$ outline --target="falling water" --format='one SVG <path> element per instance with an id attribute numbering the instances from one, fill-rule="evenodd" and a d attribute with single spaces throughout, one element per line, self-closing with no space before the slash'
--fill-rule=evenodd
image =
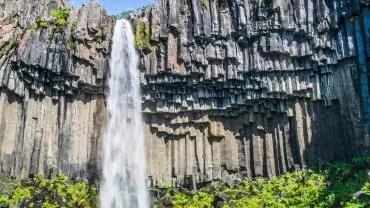
<path id="1" fill-rule="evenodd" d="M 134 44 L 134 38 L 130 23 L 125 20 L 119 20 L 116 24 L 113 37 L 112 53 L 110 62 L 111 72 L 109 83 L 108 109 L 110 115 L 107 132 L 105 136 L 104 147 L 104 160 L 103 173 L 104 181 L 100 192 L 102 208 L 148 208 L 147 190 L 145 183 L 145 168 L 146 164 L 144 148 L 144 142 L 141 109 L 140 78 L 138 68 L 138 58 Z"/>

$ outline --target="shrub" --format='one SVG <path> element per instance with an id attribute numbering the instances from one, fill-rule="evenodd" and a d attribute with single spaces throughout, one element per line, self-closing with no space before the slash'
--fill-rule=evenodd
<path id="1" fill-rule="evenodd" d="M 145 22 L 141 21 L 140 21 L 137 26 L 136 31 L 135 39 L 135 43 L 138 48 L 142 50 L 146 49 L 150 49 L 151 47 L 150 41 L 151 37 L 150 36 L 149 29 L 146 27 Z"/>
<path id="2" fill-rule="evenodd" d="M 304 208 L 308 207 L 327 208 L 337 208 L 341 207 L 348 208 L 361 208 L 370 207 L 370 186 L 367 173 L 369 166 L 361 169 L 354 168 L 352 164 L 339 163 L 337 164 L 327 164 L 317 169 L 309 169 L 285 173 L 281 176 L 268 179 L 259 178 L 249 183 L 244 183 L 231 188 L 216 186 L 211 189 L 206 187 L 194 194 L 177 193 L 172 191 L 167 191 L 167 196 L 172 202 L 175 207 L 201 207 L 206 208 L 211 207 L 215 207 L 218 201 L 217 196 L 221 193 L 228 195 L 230 199 L 226 201 L 223 206 L 225 208 L 231 207 L 238 208 L 258 208 L 267 207 L 282 208 L 289 207 Z M 359 159 L 357 157 L 356 162 L 364 160 L 367 161 L 367 158 Z M 159 208 L 161 204 L 160 201 L 155 203 Z M 360 197 L 354 193 L 363 195 Z"/>
<path id="3" fill-rule="evenodd" d="M 55 179 L 45 179 L 39 175 L 35 175 L 30 179 L 19 182 L 6 183 L 12 185 L 2 185 L 5 189 L 2 188 L 0 194 L 0 207 L 71 207 L 82 208 L 97 207 L 98 201 L 97 197 L 98 195 L 96 187 L 89 185 L 87 181 L 69 181 L 67 177 L 61 174 L 58 174 Z"/>
<path id="4" fill-rule="evenodd" d="M 52 19 L 53 17 L 53 22 L 57 29 L 60 30 L 64 28 L 64 27 L 68 25 L 69 9 L 65 7 L 61 7 L 63 8 L 57 10 L 53 10 L 51 13 Z"/>
<path id="5" fill-rule="evenodd" d="M 48 22 L 43 20 L 41 16 L 38 16 L 36 20 L 36 21 L 35 25 L 31 28 L 31 34 L 33 35 L 36 31 L 48 28 L 49 27 L 49 23 Z"/>
<path id="6" fill-rule="evenodd" d="M 31 28 L 31 34 L 33 34 L 37 31 L 39 30 L 48 28 L 50 26 L 54 27 L 54 29 L 58 32 L 59 32 L 65 28 L 68 25 L 69 9 L 65 7 L 61 7 L 63 8 L 56 10 L 52 10 L 51 14 L 52 18 L 52 20 L 51 21 L 47 21 L 43 20 L 41 16 L 38 16 L 36 20 L 36 24 Z"/>

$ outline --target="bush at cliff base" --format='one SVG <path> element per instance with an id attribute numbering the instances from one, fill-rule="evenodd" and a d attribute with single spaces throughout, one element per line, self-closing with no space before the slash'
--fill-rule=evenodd
<path id="1" fill-rule="evenodd" d="M 300 208 L 316 207 L 321 208 L 370 208 L 370 186 L 369 181 L 370 157 L 364 158 L 356 158 L 352 164 L 338 163 L 340 164 L 324 164 L 315 169 L 307 169 L 293 172 L 289 172 L 277 177 L 269 179 L 258 179 L 248 183 L 240 183 L 232 187 L 224 187 L 214 184 L 200 190 L 194 194 L 189 191 L 180 192 L 175 189 L 168 189 L 165 194 L 155 203 L 154 207 L 194 208 L 218 207 L 227 208 L 258 208 L 262 207 L 281 208 L 289 207 Z M 153 189 L 154 192 L 162 193 L 164 191 Z"/>
<path id="2" fill-rule="evenodd" d="M 80 208 L 97 207 L 98 203 L 98 193 L 95 185 L 89 185 L 88 181 L 69 181 L 67 177 L 59 173 L 53 180 L 45 179 L 39 175 L 35 175 L 30 179 L 19 182 L 10 181 L 8 182 L 3 182 L 0 186 L 0 207 L 37 207 L 50 208 L 69 207 Z"/>
<path id="3" fill-rule="evenodd" d="M 370 186 L 369 181 L 370 157 L 354 159 L 352 164 L 341 163 L 337 164 L 322 165 L 316 169 L 308 169 L 286 173 L 278 177 L 267 179 L 259 179 L 246 183 L 240 183 L 232 187 L 226 187 L 219 184 L 212 184 L 194 193 L 190 191 L 183 191 L 181 192 L 176 189 L 167 189 L 165 190 L 153 189 L 152 192 L 163 193 L 158 200 L 154 202 L 153 207 L 194 208 L 222 207 L 225 208 L 253 208 L 266 207 L 277 208 L 294 207 L 298 208 L 315 207 L 327 207 L 338 208 L 342 207 L 353 208 L 370 208 Z M 37 207 L 54 208 L 65 207 L 69 208 L 90 207 L 98 207 L 98 196 L 97 185 L 91 184 L 87 181 L 71 181 L 65 176 L 60 174 L 53 179 L 44 179 L 39 175 L 35 175 L 30 179 L 19 182 L 13 181 L 2 182 L 0 185 L 0 207 Z"/>

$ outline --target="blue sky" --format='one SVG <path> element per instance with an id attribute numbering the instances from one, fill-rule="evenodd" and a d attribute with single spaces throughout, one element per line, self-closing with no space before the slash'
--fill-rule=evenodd
<path id="1" fill-rule="evenodd" d="M 121 12 L 142 7 L 150 4 L 154 3 L 155 0 L 100 0 L 101 3 L 108 12 L 109 14 L 113 15 L 121 13 Z M 69 0 L 69 2 L 73 5 L 78 8 L 83 4 L 88 2 L 91 0 Z"/>

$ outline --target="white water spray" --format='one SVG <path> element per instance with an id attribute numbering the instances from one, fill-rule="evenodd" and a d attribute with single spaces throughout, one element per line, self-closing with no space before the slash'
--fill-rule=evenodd
<path id="1" fill-rule="evenodd" d="M 104 147 L 104 158 L 103 175 L 104 181 L 100 192 L 101 208 L 148 208 L 148 196 L 145 178 L 146 165 L 141 105 L 140 80 L 138 66 L 138 56 L 135 49 L 134 42 L 134 38 L 130 23 L 125 20 L 118 20 L 115 26 L 113 38 L 112 53 L 110 62 L 111 74 L 109 80 L 108 110 L 110 115 L 109 119 L 107 132 L 105 136 Z"/>

